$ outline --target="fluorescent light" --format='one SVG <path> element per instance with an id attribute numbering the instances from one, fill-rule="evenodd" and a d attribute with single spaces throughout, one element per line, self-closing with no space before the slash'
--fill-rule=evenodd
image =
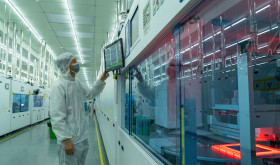
<path id="1" fill-rule="evenodd" d="M 271 29 L 274 30 L 278 28 L 278 26 L 276 26 Z"/>
<path id="2" fill-rule="evenodd" d="M 191 48 L 198 46 L 198 42 L 197 44 L 193 45 Z"/>
<path id="3" fill-rule="evenodd" d="M 252 37 L 249 37 L 245 39 L 238 42 L 239 43 L 243 42 L 250 39 Z"/>
<path id="4" fill-rule="evenodd" d="M 265 46 L 262 46 L 258 48 L 259 50 L 265 48 L 269 46 L 267 45 L 263 45 Z"/>
<path id="5" fill-rule="evenodd" d="M 234 26 L 244 21 L 245 20 L 247 19 L 245 18 L 242 19 L 231 25 Z"/>
<path id="6" fill-rule="evenodd" d="M 56 57 L 55 54 L 54 54 L 52 49 L 48 46 L 47 45 L 47 49 L 49 52 L 54 58 L 56 61 Z"/>
<path id="7" fill-rule="evenodd" d="M 266 57 L 265 55 L 263 56 L 256 57 L 256 59 L 258 59 Z"/>
<path id="8" fill-rule="evenodd" d="M 73 22 L 72 16 L 71 14 L 69 5 L 68 0 L 64 0 L 65 2 L 68 13 L 68 14 L 70 21 L 71 25 L 74 35 L 74 37 L 76 45 L 80 59 L 82 64 L 84 64 L 83 58 L 82 58 L 79 44 L 77 38 L 77 36 L 75 28 Z"/>
<path id="9" fill-rule="evenodd" d="M 256 35 L 258 35 L 258 36 L 268 32 L 271 30 L 269 29 L 267 30 L 266 30 Z"/>
<path id="10" fill-rule="evenodd" d="M 224 29 L 225 31 L 231 28 L 231 26 L 229 26 Z"/>
<path id="11" fill-rule="evenodd" d="M 204 42 L 205 42 L 212 38 L 212 36 L 209 37 L 204 40 Z"/>
<path id="12" fill-rule="evenodd" d="M 156 67 L 153 69 L 155 70 L 161 67 L 161 65 L 160 65 Z"/>
<path id="13" fill-rule="evenodd" d="M 255 64 L 258 65 L 262 65 L 267 63 L 269 62 L 262 62 L 264 63 Z"/>
<path id="14" fill-rule="evenodd" d="M 192 48 L 188 48 L 184 50 L 180 53 L 184 53 L 190 50 Z"/>
<path id="15" fill-rule="evenodd" d="M 74 37 L 76 45 L 80 59 L 82 64 L 84 64 L 84 63 L 81 53 L 80 47 L 78 41 L 76 32 L 73 22 L 72 16 L 71 14 L 69 5 L 68 0 L 64 0 L 66 4 L 66 9 L 67 7 L 68 14 L 70 21 L 71 25 L 74 35 Z M 87 80 L 86 73 L 85 75 L 85 77 L 88 87 L 89 85 Z M 85 70 L 83 67 L 84 73 L 85 73 Z"/>
<path id="16" fill-rule="evenodd" d="M 190 62 L 183 63 L 183 65 L 187 65 L 191 63 L 193 63 L 199 60 L 197 59 L 194 60 Z"/>
<path id="17" fill-rule="evenodd" d="M 216 33 L 213 35 L 215 36 L 221 33 L 221 31 L 220 31 Z"/>
<path id="18" fill-rule="evenodd" d="M 9 0 L 6 0 L 6 3 L 13 9 L 16 14 L 29 29 L 38 41 L 40 42 L 42 41 L 42 37 L 37 33 L 28 21 L 21 13 L 19 9 Z M 54 57 L 53 58 L 57 59 L 56 58 L 56 55 L 53 53 L 50 54 Z M 47 50 L 50 52 L 51 49 L 48 47 L 47 46 Z"/>
<path id="19" fill-rule="evenodd" d="M 214 54 L 215 53 L 208 53 L 210 54 L 206 54 L 203 58 L 205 58 Z"/>
<path id="20" fill-rule="evenodd" d="M 236 43 L 232 44 L 225 47 L 228 48 L 232 47 L 236 45 Z"/>
<path id="21" fill-rule="evenodd" d="M 257 14 L 266 9 L 270 7 L 270 5 L 268 5 L 262 8 L 257 11 L 256 10 L 256 14 Z"/>
<path id="22" fill-rule="evenodd" d="M 90 87 L 88 81 L 88 80 L 85 69 L 84 67 L 83 70 L 85 76 L 86 82 L 88 86 L 89 87 Z"/>

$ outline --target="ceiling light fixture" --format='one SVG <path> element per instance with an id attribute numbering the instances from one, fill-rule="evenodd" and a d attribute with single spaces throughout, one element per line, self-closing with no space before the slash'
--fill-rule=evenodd
<path id="1" fill-rule="evenodd" d="M 268 44 L 265 45 L 258 48 L 259 50 L 265 48 L 269 46 Z"/>
<path id="2" fill-rule="evenodd" d="M 76 45 L 80 59 L 82 64 L 84 64 L 84 63 L 81 53 L 80 47 L 78 41 L 76 32 L 73 22 L 72 16 L 71 14 L 69 5 L 68 0 L 64 0 L 65 2 L 68 13 L 68 14 L 70 21 L 71 25 L 74 35 L 74 37 Z M 86 81 L 88 86 L 89 86 L 88 79 L 87 80 L 87 75 L 85 74 L 85 70 L 83 67 L 83 69 L 85 76 Z"/>
<path id="3" fill-rule="evenodd" d="M 85 69 L 84 67 L 83 70 L 85 76 L 86 82 L 88 86 L 89 87 L 90 87 L 88 81 Z"/>
<path id="4" fill-rule="evenodd" d="M 39 42 L 42 42 L 42 38 L 34 29 L 29 22 L 23 15 L 20 11 L 14 4 L 14 3 L 9 0 L 6 0 L 6 3 L 13 9 L 16 14 L 28 28 Z M 49 46 L 47 46 L 47 49 L 53 57 L 55 60 L 56 58 L 56 56 L 53 52 Z"/>
<path id="5" fill-rule="evenodd" d="M 84 64 L 83 57 L 82 59 L 80 48 L 78 41 L 76 32 L 73 22 L 72 16 L 71 14 L 69 5 L 68 0 L 64 0 L 65 2 L 68 13 L 68 14 L 70 21 L 71 25 L 74 35 L 74 37 L 76 45 L 80 59 L 82 64 Z"/>
<path id="6" fill-rule="evenodd" d="M 256 15 L 257 14 L 266 9 L 270 7 L 270 5 L 268 5 L 256 11 Z"/>
<path id="7" fill-rule="evenodd" d="M 246 18 L 244 18 L 240 20 L 233 24 L 232 25 L 231 27 L 236 25 L 246 20 Z"/>

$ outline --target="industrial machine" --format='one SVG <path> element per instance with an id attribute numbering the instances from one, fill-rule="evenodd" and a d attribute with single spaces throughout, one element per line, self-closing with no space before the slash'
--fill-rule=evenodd
<path id="1" fill-rule="evenodd" d="M 1 136 L 10 132 L 11 128 L 11 121 L 10 123 L 11 117 L 11 113 L 12 115 L 11 108 L 11 80 L 6 78 L 7 77 L 2 77 L 0 74 L 0 87 L 1 91 L 0 100 L 0 125 L 1 123 L 0 132 L 0 136 Z"/>
<path id="2" fill-rule="evenodd" d="M 13 131 L 26 126 L 30 125 L 30 109 L 32 102 L 31 98 L 30 100 L 31 94 L 31 86 L 22 82 L 15 80 L 13 81 L 12 82 L 12 106 L 11 125 L 11 131 Z"/>
<path id="3" fill-rule="evenodd" d="M 44 89 L 44 99 L 43 97 L 44 101 L 42 102 L 44 102 L 43 107 L 44 105 L 44 115 L 43 119 L 47 119 L 50 118 L 50 102 L 49 93 L 49 89 Z"/>

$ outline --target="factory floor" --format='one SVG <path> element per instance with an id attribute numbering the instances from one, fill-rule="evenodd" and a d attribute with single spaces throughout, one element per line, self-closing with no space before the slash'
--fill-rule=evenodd
<path id="1" fill-rule="evenodd" d="M 0 137 L 0 153 L 1 157 L 0 162 L 1 165 L 47 165 L 58 165 L 58 157 L 57 150 L 58 152 L 57 144 L 56 140 L 51 140 L 49 137 L 49 129 L 47 125 L 48 120 L 40 123 L 34 126 L 24 128 L 15 132 L 4 137 Z M 98 130 L 99 140 L 98 142 L 97 135 L 96 126 L 93 117 L 90 117 L 89 143 L 90 146 L 86 162 L 86 165 L 96 165 L 104 163 L 104 165 L 109 165 L 107 157 L 100 133 Z M 100 152 L 98 143 L 100 142 L 100 146 L 101 152 Z M 101 157 L 104 160 L 100 160 Z"/>

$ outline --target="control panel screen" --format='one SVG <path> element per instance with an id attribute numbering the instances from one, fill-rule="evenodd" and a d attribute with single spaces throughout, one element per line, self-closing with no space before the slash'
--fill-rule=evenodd
<path id="1" fill-rule="evenodd" d="M 122 39 L 119 39 L 117 40 L 111 44 L 105 47 L 104 52 L 105 69 L 107 72 L 116 70 L 121 68 L 124 67 L 124 61 L 123 48 Z"/>

